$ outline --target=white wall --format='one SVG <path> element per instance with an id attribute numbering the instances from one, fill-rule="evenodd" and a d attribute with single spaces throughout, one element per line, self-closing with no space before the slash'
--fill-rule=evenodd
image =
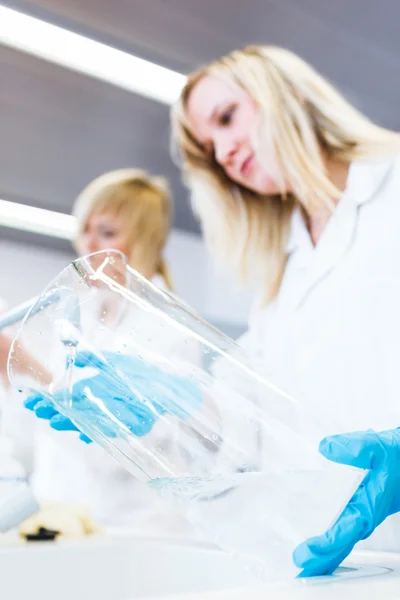
<path id="1" fill-rule="evenodd" d="M 169 238 L 165 254 L 171 272 L 176 293 L 181 296 L 186 302 L 200 313 L 204 314 L 207 283 L 208 276 L 207 271 L 207 259 L 203 242 L 199 237 L 179 230 L 174 230 Z"/>
<path id="2" fill-rule="evenodd" d="M 215 270 L 200 237 L 176 230 L 172 234 L 166 250 L 166 257 L 169 263 L 177 292 L 183 299 L 203 316 L 227 332 L 232 334 L 245 328 L 251 297 L 247 294 L 239 293 L 229 278 L 220 276 Z M 59 272 L 72 259 L 70 253 L 0 239 L 0 297 L 4 297 L 10 306 L 14 305 L 38 294 Z"/>
<path id="3" fill-rule="evenodd" d="M 222 269 L 217 269 L 214 264 L 211 256 L 207 255 L 207 283 L 204 301 L 204 311 L 213 322 L 230 323 L 239 325 L 246 324 L 253 300 L 254 295 L 248 290 L 241 289 L 240 285 L 230 276 L 222 271 Z"/>
<path id="4" fill-rule="evenodd" d="M 71 259 L 70 253 L 36 247 L 30 244 L 24 244 L 15 242 L 0 240 L 0 296 L 5 298 L 10 307 L 40 293 L 43 289 Z"/>

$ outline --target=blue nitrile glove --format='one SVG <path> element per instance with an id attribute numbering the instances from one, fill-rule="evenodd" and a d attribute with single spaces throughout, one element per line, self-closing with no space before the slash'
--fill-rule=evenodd
<path id="1" fill-rule="evenodd" d="M 296 566 L 302 569 L 301 577 L 331 574 L 350 553 L 356 543 L 369 537 L 378 526 L 389 516 L 400 511 L 400 429 L 378 433 L 371 431 L 353 433 L 328 437 L 321 442 L 320 451 L 325 457 L 335 462 L 369 470 L 365 478 L 341 515 L 332 528 L 322 535 L 308 540 L 297 547 L 294 552 L 293 557 Z"/>
<path id="2" fill-rule="evenodd" d="M 159 368 L 136 357 L 114 353 L 104 352 L 101 358 L 91 352 L 79 352 L 74 361 L 75 366 L 80 368 L 91 367 L 99 370 L 98 374 L 78 382 L 72 388 L 72 409 L 78 415 L 84 413 L 83 419 L 92 421 L 108 437 L 118 436 L 118 427 L 106 416 L 107 412 L 116 416 L 119 422 L 126 426 L 133 434 L 139 437 L 148 434 L 159 417 L 166 413 L 172 414 L 182 419 L 186 419 L 202 405 L 202 396 L 196 384 L 190 380 L 176 375 L 166 373 Z M 25 403 L 26 407 L 34 411 L 39 418 L 50 419 L 50 425 L 57 430 L 76 430 L 75 425 L 68 419 L 56 411 L 49 400 L 38 396 L 31 396 Z M 91 400 L 93 396 L 101 401 L 101 407 Z M 59 391 L 54 398 L 56 402 L 58 393 L 63 399 L 64 391 Z M 91 441 L 84 435 L 84 441 Z"/>
<path id="3" fill-rule="evenodd" d="M 58 412 L 51 401 L 38 394 L 36 395 L 32 395 L 24 402 L 24 406 L 35 413 L 38 418 L 49 420 L 51 427 L 56 430 L 63 431 L 79 431 L 77 427 L 73 424 L 71 420 Z M 86 443 L 91 443 L 91 439 L 84 434 L 80 432 L 79 438 Z"/>

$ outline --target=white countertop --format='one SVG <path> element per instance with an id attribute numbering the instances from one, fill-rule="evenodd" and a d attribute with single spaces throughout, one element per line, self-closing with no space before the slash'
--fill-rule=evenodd
<path id="1" fill-rule="evenodd" d="M 337 599 L 390 600 L 400 597 L 400 554 L 362 553 L 354 554 L 344 570 L 334 577 L 309 580 L 294 580 L 284 583 L 259 584 L 243 569 L 228 556 L 208 546 L 184 540 L 169 541 L 127 536 L 94 536 L 72 540 L 61 540 L 57 542 L 25 543 L 14 536 L 0 536 L 0 597 L 9 600 L 99 600 L 245 600 L 267 600 L 270 596 L 274 600 L 326 600 Z"/>

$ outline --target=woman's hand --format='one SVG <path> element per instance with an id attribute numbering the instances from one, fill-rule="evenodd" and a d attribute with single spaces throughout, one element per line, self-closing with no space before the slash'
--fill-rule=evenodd
<path id="1" fill-rule="evenodd" d="M 335 462 L 361 468 L 369 471 L 362 483 L 339 518 L 330 530 L 324 534 L 306 541 L 296 548 L 294 555 L 294 563 L 303 570 L 302 576 L 330 575 L 350 553 L 357 542 L 368 538 L 379 525 L 389 516 L 400 511 L 400 428 L 378 433 L 371 431 L 359 432 L 329 437 L 322 441 L 320 451 L 325 457 Z"/>
<path id="2" fill-rule="evenodd" d="M 138 437 L 144 436 L 151 432 L 156 422 L 166 414 L 174 415 L 184 422 L 203 406 L 203 397 L 196 384 L 189 379 L 165 372 L 156 366 L 134 357 L 104 351 L 102 358 L 91 352 L 79 352 L 74 360 L 74 365 L 78 368 L 92 367 L 98 370 L 97 374 L 81 380 L 74 384 L 71 396 L 72 408 L 76 417 L 81 415 L 82 420 L 94 425 L 108 437 L 118 437 L 123 429 Z M 52 428 L 65 431 L 78 430 L 71 420 L 57 411 L 55 406 L 62 406 L 66 390 L 60 390 L 51 397 L 45 397 L 39 392 L 29 397 L 25 403 L 25 407 L 34 412 L 38 418 L 49 420 Z M 82 433 L 80 438 L 87 442 L 91 441 Z M 117 419 L 109 418 L 116 415 Z"/>

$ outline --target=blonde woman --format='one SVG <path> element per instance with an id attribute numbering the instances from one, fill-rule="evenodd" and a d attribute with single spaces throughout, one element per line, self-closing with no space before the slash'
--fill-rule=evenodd
<path id="1" fill-rule="evenodd" d="M 163 177 L 152 177 L 145 172 L 137 169 L 121 169 L 101 176 L 92 182 L 82 191 L 75 204 L 73 211 L 78 223 L 78 231 L 74 246 L 79 254 L 82 255 L 111 248 L 125 253 L 133 267 L 148 279 L 155 280 L 164 288 L 172 290 L 172 283 L 163 252 L 170 231 L 172 211 L 172 204 L 167 182 Z"/>
<path id="2" fill-rule="evenodd" d="M 270 377 L 330 423 L 333 431 L 393 428 L 400 424 L 399 411 L 398 365 L 400 354 L 400 281 L 399 270 L 400 242 L 400 135 L 375 125 L 355 108 L 309 64 L 285 49 L 267 46 L 251 46 L 216 61 L 190 75 L 172 114 L 173 135 L 185 180 L 192 193 L 193 207 L 200 219 L 205 237 L 214 257 L 244 280 L 253 280 L 258 287 L 258 298 L 243 345 L 263 360 Z M 369 475 L 331 532 L 296 549 L 295 560 L 309 574 L 329 573 L 346 557 L 357 541 L 368 537 L 387 516 L 400 510 L 400 433 L 396 430 L 380 434 L 370 433 L 331 438 L 323 443 L 320 450 L 330 459 L 369 469 Z M 400 533 L 391 520 L 371 540 L 371 547 L 400 551 Z"/>
<path id="3" fill-rule="evenodd" d="M 134 529 L 146 534 L 169 535 L 182 535 L 186 533 L 186 525 L 180 517 L 172 513 L 156 495 L 139 482 L 96 444 L 84 444 L 72 423 L 37 398 L 28 406 L 39 416 L 50 421 L 34 419 L 32 413 L 25 410 L 16 412 L 11 406 L 4 413 L 4 436 L 14 439 L 15 453 L 26 465 L 28 456 L 32 463 L 30 480 L 36 497 L 41 501 L 86 506 L 95 522 L 104 527 Z M 170 291 L 172 285 L 163 253 L 170 229 L 172 207 L 170 194 L 165 180 L 135 169 L 124 169 L 103 175 L 87 186 L 80 195 L 74 207 L 79 227 L 74 245 L 80 255 L 107 249 L 116 249 L 126 254 L 131 265 L 158 286 Z M 54 511 L 51 504 L 44 514 L 46 524 L 50 518 L 51 529 L 57 528 L 58 521 L 62 530 L 63 519 L 54 518 Z M 92 319 L 96 328 L 96 315 L 83 315 L 84 319 Z M 43 520 L 43 513 L 37 517 Z"/>

